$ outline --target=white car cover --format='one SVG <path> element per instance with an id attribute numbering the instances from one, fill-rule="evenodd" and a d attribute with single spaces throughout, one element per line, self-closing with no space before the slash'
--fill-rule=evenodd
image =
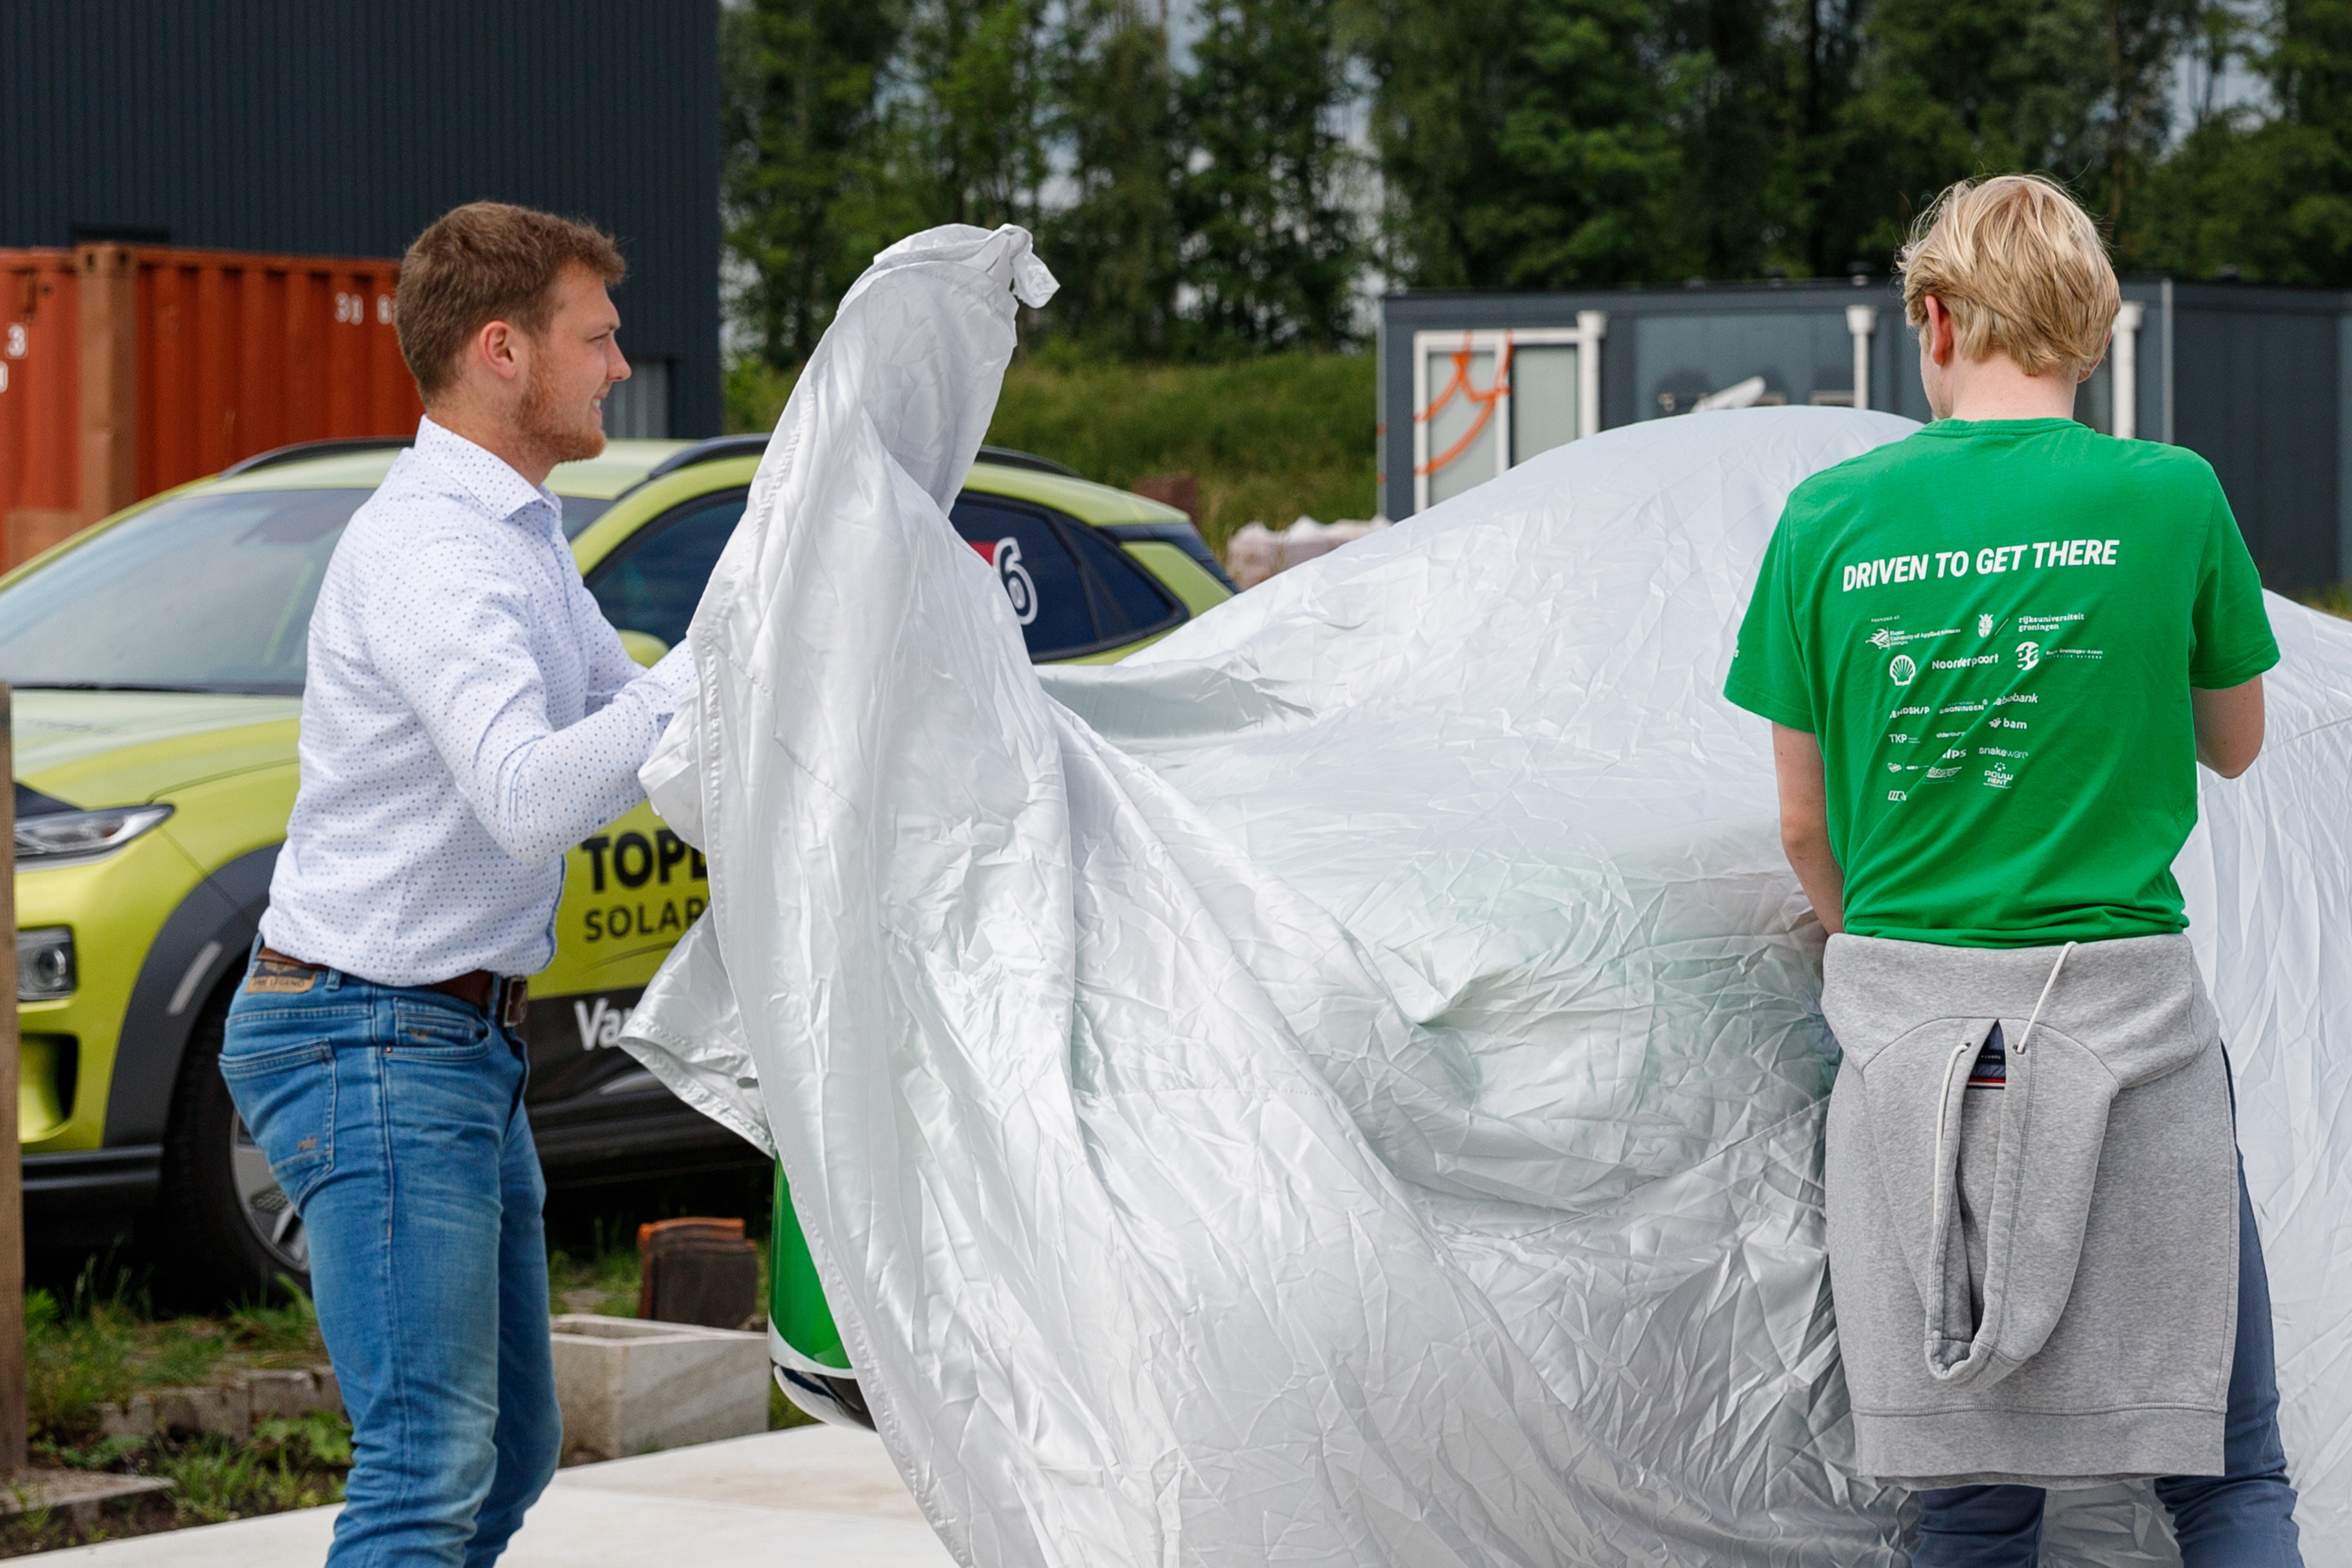
<path id="1" fill-rule="evenodd" d="M 1013 352 L 1014 306 L 1053 289 L 1022 231 L 949 228 L 896 246 L 860 280 L 798 384 L 690 633 L 700 688 L 645 774 L 657 809 L 709 858 L 713 901 L 634 1013 L 625 1043 L 686 1099 L 777 1153 L 881 1436 L 941 1538 L 966 1564 L 1900 1563 L 1907 1498 L 1853 1478 L 1822 1245 L 1819 1137 L 1836 1050 L 1816 1009 L 1822 936 L 1779 851 L 1767 727 L 1718 695 L 1753 571 L 1788 490 L 1805 476 L 1911 428 L 1892 416 L 1803 408 L 1705 414 L 1604 433 L 1251 592 L 1114 668 L 1033 670 L 1003 586 L 946 521 Z M 2286 1426 L 2312 1563 L 2352 1564 L 2352 1144 L 2345 1058 L 2352 629 L 2273 599 L 2285 661 L 2271 681 L 2271 744 L 2245 780 L 2209 786 L 2181 873 L 2237 1066 L 2247 1166 L 2269 1240 Z M 2177 1562 L 2144 1487 L 2055 1496 L 2045 1563 Z"/>

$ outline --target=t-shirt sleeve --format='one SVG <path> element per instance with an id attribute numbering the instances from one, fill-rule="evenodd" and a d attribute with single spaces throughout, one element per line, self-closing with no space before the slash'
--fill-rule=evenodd
<path id="1" fill-rule="evenodd" d="M 1785 510 L 1759 567 L 1757 583 L 1738 637 L 1734 658 L 1723 690 L 1727 700 L 1776 723 L 1811 733 L 1818 731 L 1811 687 L 1798 632 L 1793 531 Z"/>
<path id="2" fill-rule="evenodd" d="M 2193 609 L 2189 685 L 2198 689 L 2221 689 L 2242 684 L 2275 666 L 2281 658 L 2265 611 L 2259 574 L 2227 502 L 2217 486 Z"/>

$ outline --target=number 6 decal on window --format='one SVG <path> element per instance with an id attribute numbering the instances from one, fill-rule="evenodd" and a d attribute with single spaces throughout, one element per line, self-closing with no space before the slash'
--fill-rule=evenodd
<path id="1" fill-rule="evenodd" d="M 990 561 L 1006 592 L 1018 624 L 1025 626 L 1034 622 L 1038 612 L 1037 594 L 1034 579 L 1022 563 L 1021 550 L 1016 538 L 1005 537 L 996 542 Z"/>

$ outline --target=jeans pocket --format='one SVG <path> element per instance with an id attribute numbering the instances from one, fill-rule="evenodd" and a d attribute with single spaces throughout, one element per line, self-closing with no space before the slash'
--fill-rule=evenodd
<path id="1" fill-rule="evenodd" d="M 332 1046 L 324 1040 L 314 1040 L 247 1054 L 224 1055 L 219 1066 L 235 1104 L 280 1188 L 299 1212 L 305 1198 L 333 1170 L 336 1087 Z"/>
<path id="2" fill-rule="evenodd" d="M 394 1001 L 392 1035 L 385 1047 L 395 1058 L 414 1062 L 461 1064 L 487 1059 L 493 1047 L 493 1028 L 486 1014 L 463 1003 L 399 997 Z"/>

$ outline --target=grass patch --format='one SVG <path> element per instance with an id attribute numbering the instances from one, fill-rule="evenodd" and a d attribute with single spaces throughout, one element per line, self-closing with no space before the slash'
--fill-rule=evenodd
<path id="1" fill-rule="evenodd" d="M 216 1315 L 158 1316 L 132 1272 L 107 1258 L 86 1264 L 69 1289 L 26 1293 L 27 1396 L 31 1455 L 36 1464 L 164 1478 L 173 1489 L 107 1505 L 85 1526 L 62 1509 L 36 1510 L 0 1518 L 0 1558 L 340 1501 L 352 1458 L 351 1430 L 344 1418 L 322 1413 L 258 1422 L 250 1439 L 101 1436 L 99 1405 L 157 1389 L 229 1384 L 246 1371 L 322 1366 L 329 1361 L 310 1301 L 298 1294 L 283 1307 L 256 1307 Z M 551 1311 L 635 1316 L 640 1272 L 633 1222 L 595 1218 L 572 1231 L 572 1248 L 551 1247 L 549 1265 Z M 771 1430 L 808 1423 L 772 1385 L 768 1395 Z M 754 1242 L 761 1259 L 761 1300 L 765 1301 L 765 1238 Z"/>
<path id="2" fill-rule="evenodd" d="M 1235 530 L 1253 520 L 1280 528 L 1303 514 L 1327 521 L 1372 516 L 1376 508 L 1376 381 L 1373 356 L 1293 353 L 1215 363 L 1138 364 L 1083 358 L 1055 346 L 1015 363 L 1008 372 L 987 439 L 1053 458 L 1099 482 L 1125 488 L 1146 477 L 1189 471 L 1199 480 L 1203 535 L 1220 552 Z M 772 428 L 794 379 L 749 362 L 730 369 L 726 385 L 730 429 L 757 431 Z"/>
<path id="3" fill-rule="evenodd" d="M 298 1294 L 283 1307 L 253 1307 L 216 1316 L 157 1317 L 126 1269 L 108 1259 L 86 1265 L 63 1300 L 46 1289 L 28 1291 L 26 1297 L 28 1444 L 35 1464 L 164 1478 L 173 1489 L 108 1505 L 86 1526 L 63 1510 L 46 1508 L 0 1519 L 0 1557 L 110 1539 L 339 1500 L 352 1456 L 350 1428 L 341 1417 L 321 1413 L 261 1422 L 245 1443 L 214 1436 L 184 1439 L 100 1436 L 100 1407 L 149 1390 L 229 1384 L 241 1373 L 271 1368 L 310 1368 L 328 1362 L 310 1302 Z"/>
<path id="4" fill-rule="evenodd" d="M 63 1509 L 36 1509 L 0 1520 L 0 1556 L 13 1556 L 188 1526 L 215 1523 L 341 1500 L 352 1457 L 350 1429 L 341 1417 L 315 1412 L 304 1416 L 264 1421 L 246 1443 L 214 1436 L 190 1439 L 115 1437 L 77 1446 L 39 1439 L 30 1446 L 37 1465 L 162 1478 L 173 1483 L 172 1489 L 106 1504 L 89 1523 L 78 1522 Z"/>
<path id="5" fill-rule="evenodd" d="M 70 1446 L 96 1438 L 100 1403 L 122 1403 L 144 1390 L 229 1384 L 241 1373 L 269 1368 L 306 1368 L 325 1365 L 328 1358 L 310 1301 L 299 1295 L 283 1307 L 255 1306 L 219 1316 L 156 1317 L 125 1269 L 96 1260 L 84 1268 L 63 1303 L 45 1289 L 28 1291 L 26 1300 L 28 1430 L 35 1440 Z"/>

